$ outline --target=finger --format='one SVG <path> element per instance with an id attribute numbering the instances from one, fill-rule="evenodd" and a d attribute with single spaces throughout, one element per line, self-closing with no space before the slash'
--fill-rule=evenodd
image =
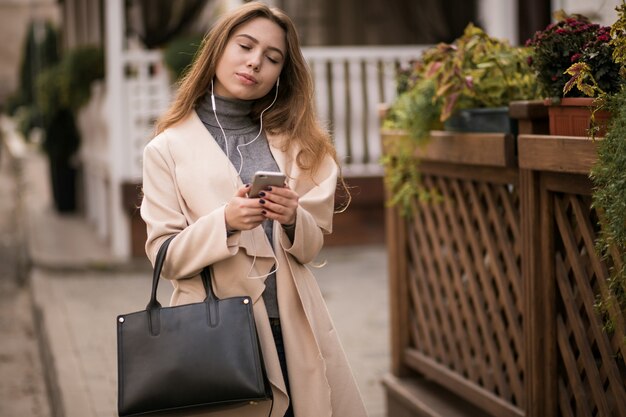
<path id="1" fill-rule="evenodd" d="M 278 222 L 282 224 L 291 224 L 296 220 L 292 217 L 287 216 L 289 215 L 285 215 L 270 211 L 265 211 L 264 216 L 268 219 L 270 219 Z"/>
<path id="2" fill-rule="evenodd" d="M 236 196 L 245 198 L 250 188 L 250 186 L 251 185 L 247 184 L 238 189 L 235 195 Z"/>
<path id="3" fill-rule="evenodd" d="M 273 194 L 283 196 L 289 198 L 295 198 L 299 195 L 292 190 L 287 187 L 271 187 L 271 189 L 264 191 L 269 194 Z"/>
<path id="4" fill-rule="evenodd" d="M 277 220 L 283 223 L 287 222 L 288 223 L 295 218 L 295 208 L 288 207 L 280 205 L 267 201 L 261 205 L 263 205 L 265 210 L 264 216 L 273 220 Z"/>
<path id="5" fill-rule="evenodd" d="M 286 206 L 297 206 L 299 198 L 297 194 L 293 192 L 287 191 L 289 192 L 263 192 L 263 195 L 259 195 L 262 199 L 267 200 Z"/>
<path id="6" fill-rule="evenodd" d="M 277 204 L 281 206 L 287 206 L 294 205 L 289 203 L 293 200 L 274 194 L 267 194 L 259 201 L 262 206 L 264 204 L 260 202 L 262 201 Z"/>

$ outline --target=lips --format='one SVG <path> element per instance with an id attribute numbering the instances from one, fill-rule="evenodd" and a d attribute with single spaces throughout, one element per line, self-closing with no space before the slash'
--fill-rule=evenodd
<path id="1" fill-rule="evenodd" d="M 251 75 L 244 73 L 236 73 L 236 75 L 241 82 L 247 85 L 252 85 L 257 83 L 257 81 L 255 77 Z"/>

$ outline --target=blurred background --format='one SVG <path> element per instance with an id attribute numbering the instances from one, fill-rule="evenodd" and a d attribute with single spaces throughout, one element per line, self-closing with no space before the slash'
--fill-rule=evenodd
<path id="1" fill-rule="evenodd" d="M 116 416 L 115 336 L 111 316 L 141 308 L 146 293 L 145 226 L 140 217 L 142 150 L 151 138 L 155 120 L 166 109 L 204 34 L 222 13 L 244 2 L 235 0 L 0 0 L 0 261 L 0 376 L 0 416 Z M 294 20 L 316 85 L 316 104 L 319 118 L 329 128 L 343 164 L 344 174 L 354 193 L 349 211 L 336 216 L 334 233 L 328 238 L 325 256 L 331 265 L 317 275 L 372 416 L 386 416 L 380 378 L 389 370 L 387 267 L 380 113 L 384 104 L 393 102 L 398 94 L 397 75 L 430 47 L 440 42 L 453 43 L 471 22 L 491 36 L 518 46 L 551 23 L 556 10 L 582 14 L 602 26 L 615 22 L 618 0 L 278 0 L 265 2 L 281 8 Z M 381 304 L 365 303 L 373 294 L 378 296 Z"/>

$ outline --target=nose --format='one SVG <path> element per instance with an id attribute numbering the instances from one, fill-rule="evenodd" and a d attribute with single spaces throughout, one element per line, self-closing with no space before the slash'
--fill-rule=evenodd
<path id="1" fill-rule="evenodd" d="M 257 54 L 251 54 L 249 57 L 247 65 L 249 69 L 250 68 L 254 71 L 258 71 L 260 67 L 261 59 L 259 55 Z"/>

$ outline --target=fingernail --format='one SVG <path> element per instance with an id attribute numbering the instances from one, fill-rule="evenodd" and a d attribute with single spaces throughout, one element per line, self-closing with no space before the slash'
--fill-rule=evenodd
<path id="1" fill-rule="evenodd" d="M 263 192 L 259 192 L 259 196 L 262 197 L 264 197 L 266 194 Z"/>
<path id="2" fill-rule="evenodd" d="M 261 199 L 259 201 L 260 204 L 265 204 L 265 200 Z"/>
<path id="3" fill-rule="evenodd" d="M 245 184 L 245 188 L 249 188 L 250 186 L 250 184 Z"/>
<path id="4" fill-rule="evenodd" d="M 267 214 L 266 210 L 262 210 L 262 213 L 263 215 Z"/>
<path id="5" fill-rule="evenodd" d="M 272 187 L 269 186 L 265 189 L 268 191 L 272 191 Z"/>

